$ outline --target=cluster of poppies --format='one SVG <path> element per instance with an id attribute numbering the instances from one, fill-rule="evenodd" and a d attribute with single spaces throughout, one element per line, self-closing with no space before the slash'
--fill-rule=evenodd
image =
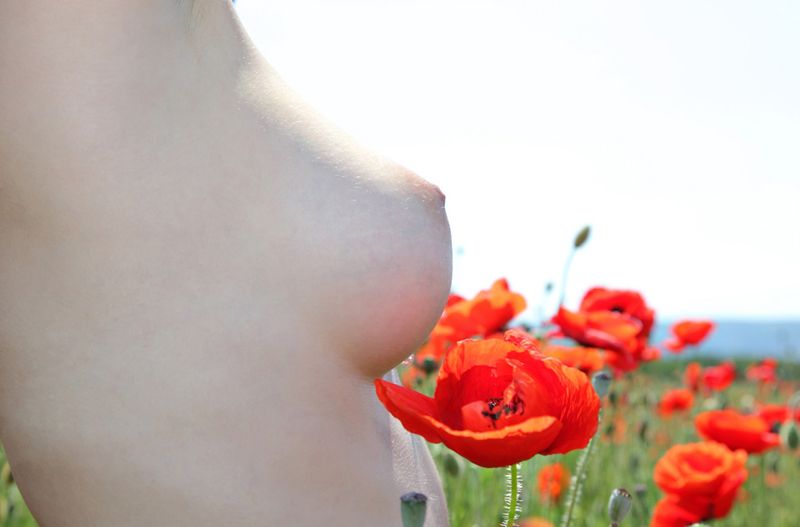
<path id="1" fill-rule="evenodd" d="M 694 418 L 695 431 L 704 442 L 673 446 L 657 463 L 654 473 L 654 481 L 667 495 L 657 504 L 650 527 L 681 527 L 726 516 L 732 507 L 739 488 L 748 476 L 745 465 L 748 455 L 758 455 L 783 444 L 777 430 L 797 431 L 790 424 L 800 419 L 800 410 L 789 405 L 763 404 L 747 412 L 731 408 L 716 409 L 700 412 Z M 691 362 L 684 372 L 685 387 L 668 390 L 662 396 L 658 404 L 659 414 L 666 417 L 676 412 L 686 412 L 692 409 L 696 394 L 702 390 L 708 395 L 725 391 L 736 379 L 736 367 L 730 362 L 704 368 L 699 363 Z M 747 368 L 746 379 L 756 382 L 761 386 L 777 384 L 777 361 L 769 358 Z"/>
<path id="2" fill-rule="evenodd" d="M 677 445 L 670 448 L 656 464 L 654 472 L 654 481 L 667 495 L 657 503 L 653 516 L 651 527 L 684 527 L 698 522 L 726 516 L 732 507 L 739 488 L 747 478 L 748 473 L 745 467 L 747 453 L 742 450 L 732 450 L 723 444 L 709 441 L 705 442 Z"/>
<path id="3" fill-rule="evenodd" d="M 527 307 L 523 296 L 511 290 L 507 281 L 502 278 L 470 299 L 451 294 L 441 317 L 423 347 L 412 356 L 403 375 L 403 387 L 377 378 L 374 383 L 378 399 L 407 429 L 433 443 L 441 443 L 483 468 L 509 466 L 537 455 L 561 454 L 586 447 L 597 430 L 601 402 L 587 375 L 607 367 L 620 376 L 662 356 L 660 348 L 649 342 L 656 315 L 639 292 L 596 287 L 587 292 L 574 312 L 562 306 L 547 327 L 534 334 L 526 327 L 507 329 L 508 324 Z M 708 410 L 697 415 L 694 421 L 697 434 L 704 442 L 676 445 L 668 450 L 655 466 L 654 481 L 666 494 L 654 510 L 651 527 L 681 527 L 724 516 L 730 511 L 738 490 L 748 475 L 745 465 L 748 454 L 758 454 L 781 444 L 776 430 L 783 423 L 800 417 L 800 411 L 777 405 L 761 405 L 749 414 L 730 409 Z M 736 367 L 730 362 L 706 367 L 692 361 L 684 373 L 685 386 L 665 391 L 655 409 L 662 418 L 692 410 L 701 389 L 707 396 L 727 389 L 736 378 Z M 713 321 L 685 320 L 672 325 L 672 336 L 660 346 L 674 354 L 701 343 L 714 329 Z M 542 502 L 557 503 L 569 485 L 570 472 L 561 462 L 544 466 L 538 474 L 538 491 Z M 776 361 L 768 359 L 747 369 L 747 378 L 763 386 L 776 382 Z M 423 379 L 436 373 L 436 386 L 432 397 L 417 391 Z"/>

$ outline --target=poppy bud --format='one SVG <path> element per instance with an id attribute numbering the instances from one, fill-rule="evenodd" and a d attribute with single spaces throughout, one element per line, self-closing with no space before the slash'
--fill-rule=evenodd
<path id="1" fill-rule="evenodd" d="M 574 241 L 574 247 L 577 249 L 584 245 L 587 241 L 590 235 L 591 231 L 591 226 L 587 225 L 580 230 L 576 237 Z"/>
<path id="2" fill-rule="evenodd" d="M 608 508 L 609 517 L 613 526 L 619 525 L 627 515 L 631 508 L 632 502 L 632 496 L 628 491 L 622 488 L 617 488 L 612 491 L 609 501 Z"/>
<path id="3" fill-rule="evenodd" d="M 800 433 L 794 421 L 789 420 L 781 426 L 780 435 L 782 444 L 791 450 L 796 450 L 800 444 Z"/>
<path id="4" fill-rule="evenodd" d="M 617 401 L 619 397 L 616 392 L 611 391 L 608 395 L 608 402 L 612 404 L 610 405 L 616 407 L 617 405 Z"/>
<path id="5" fill-rule="evenodd" d="M 437 361 L 430 357 L 426 357 L 419 366 L 421 370 L 425 372 L 426 375 L 429 375 L 433 373 L 438 369 L 439 365 Z"/>
<path id="6" fill-rule="evenodd" d="M 592 386 L 594 386 L 594 391 L 597 392 L 597 396 L 601 398 L 605 397 L 608 392 L 608 389 L 611 385 L 611 375 L 606 371 L 600 371 L 592 375 Z"/>
<path id="7" fill-rule="evenodd" d="M 403 527 L 422 527 L 424 523 L 426 514 L 427 498 L 424 494 L 415 492 L 410 492 L 401 496 L 401 511 Z"/>

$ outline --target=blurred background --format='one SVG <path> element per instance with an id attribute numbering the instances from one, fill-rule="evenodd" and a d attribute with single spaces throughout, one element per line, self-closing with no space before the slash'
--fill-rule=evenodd
<path id="1" fill-rule="evenodd" d="M 707 353 L 791 356 L 800 346 L 800 65 L 800 4 L 786 0 L 767 4 L 741 1 L 645 3 L 625 1 L 611 3 L 462 0 L 294 0 L 290 2 L 236 1 L 237 11 L 257 46 L 292 87 L 340 128 L 439 185 L 446 194 L 454 246 L 453 290 L 466 296 L 488 287 L 496 277 L 507 277 L 513 289 L 525 294 L 530 306 L 522 318 L 532 322 L 555 311 L 562 271 L 575 234 L 584 224 L 593 226 L 590 241 L 575 257 L 566 291 L 566 306 L 576 308 L 585 290 L 595 285 L 640 290 L 657 313 L 662 336 L 666 324 L 679 318 L 700 317 L 716 319 L 719 327 L 705 345 Z M 550 281 L 557 291 L 548 299 L 543 291 Z"/>

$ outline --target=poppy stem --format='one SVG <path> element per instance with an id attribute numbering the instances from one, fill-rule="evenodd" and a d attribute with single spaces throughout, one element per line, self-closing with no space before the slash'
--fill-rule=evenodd
<path id="1" fill-rule="evenodd" d="M 506 520 L 504 527 L 514 527 L 516 524 L 516 520 L 518 513 L 518 500 L 521 488 L 521 482 L 519 481 L 518 474 L 520 464 L 514 464 L 508 467 L 510 472 L 507 476 L 507 482 L 506 505 L 507 509 Z"/>
<path id="2" fill-rule="evenodd" d="M 583 452 L 577 464 L 575 473 L 572 478 L 569 492 L 567 509 L 562 521 L 561 527 L 570 527 L 573 517 L 575 505 L 580 498 L 582 493 L 582 489 L 586 474 L 586 470 L 595 442 L 595 437 L 593 437 L 588 444 L 586 448 Z M 602 420 L 602 409 L 598 419 Z"/>

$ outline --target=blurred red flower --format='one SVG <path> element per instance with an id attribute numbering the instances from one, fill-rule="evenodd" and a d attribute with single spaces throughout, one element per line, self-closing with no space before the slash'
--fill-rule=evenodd
<path id="1" fill-rule="evenodd" d="M 609 289 L 597 287 L 586 292 L 577 313 L 561 307 L 552 322 L 560 327 L 560 333 L 583 345 L 613 351 L 617 356 L 607 355 L 606 362 L 616 370 L 629 371 L 636 368 L 641 360 L 656 360 L 660 355 L 657 349 L 648 347 L 647 341 L 654 322 L 654 311 L 648 307 L 641 294 L 634 291 Z"/>
<path id="2" fill-rule="evenodd" d="M 736 370 L 734 365 L 730 362 L 726 362 L 717 366 L 706 367 L 702 372 L 702 381 L 704 386 L 708 389 L 718 391 L 722 391 L 731 385 L 736 376 Z"/>
<path id="3" fill-rule="evenodd" d="M 451 296 L 441 318 L 432 332 L 431 340 L 439 339 L 453 344 L 463 339 L 475 336 L 487 336 L 497 331 L 525 309 L 526 303 L 523 296 L 510 291 L 508 283 L 505 279 L 499 279 L 493 283 L 490 289 L 481 291 L 471 300 L 459 300 L 457 296 Z"/>
<path id="4" fill-rule="evenodd" d="M 544 355 L 556 358 L 568 366 L 579 369 L 585 373 L 590 374 L 600 370 L 604 367 L 605 363 L 604 356 L 607 352 L 595 348 L 579 347 L 573 347 L 553 345 L 546 345 L 542 351 Z"/>
<path id="5" fill-rule="evenodd" d="M 586 346 L 612 350 L 617 352 L 631 354 L 636 350 L 638 344 L 636 338 L 641 331 L 641 322 L 615 312 L 607 312 L 599 311 L 590 313 L 584 312 L 573 312 L 561 307 L 552 321 L 560 327 L 562 334 Z"/>
<path id="6" fill-rule="evenodd" d="M 746 375 L 747 379 L 764 384 L 769 384 L 777 382 L 777 375 L 776 371 L 778 363 L 774 358 L 768 358 L 757 364 L 752 365 L 747 368 Z"/>
<path id="7" fill-rule="evenodd" d="M 780 441 L 778 434 L 771 432 L 769 424 L 763 419 L 756 415 L 745 415 L 730 409 L 724 410 L 715 410 L 699 413 L 695 419 L 695 426 L 700 436 L 706 439 L 722 443 L 733 449 L 742 449 L 749 453 L 759 453 L 779 445 Z"/>
<path id="8" fill-rule="evenodd" d="M 401 381 L 404 386 L 410 389 L 415 389 L 420 386 L 426 377 L 425 372 L 413 365 L 405 370 L 401 376 Z"/>
<path id="9" fill-rule="evenodd" d="M 759 405 L 756 414 L 767 423 L 771 429 L 790 419 L 791 415 L 791 410 L 789 406 L 776 404 Z M 795 421 L 800 422 L 800 408 L 796 409 L 793 417 Z"/>
<path id="10" fill-rule="evenodd" d="M 623 314 L 637 320 L 641 323 L 640 338 L 646 339 L 650 334 L 655 318 L 654 310 L 648 307 L 642 295 L 636 291 L 607 289 L 602 287 L 595 287 L 586 292 L 580 306 L 579 310 L 585 312 L 614 312 Z"/>
<path id="11" fill-rule="evenodd" d="M 563 492 L 569 487 L 570 481 L 570 474 L 568 469 L 561 463 L 555 463 L 544 466 L 540 470 L 537 477 L 537 484 L 540 500 L 546 503 L 555 503 L 559 502 Z"/>
<path id="12" fill-rule="evenodd" d="M 658 406 L 658 413 L 663 416 L 668 416 L 677 411 L 687 411 L 692 408 L 694 401 L 694 396 L 691 390 L 681 388 L 669 390 L 663 394 Z"/>
<path id="13" fill-rule="evenodd" d="M 674 324 L 671 328 L 674 337 L 666 341 L 664 344 L 670 351 L 677 353 L 681 352 L 687 345 L 696 345 L 702 342 L 714 328 L 715 324 L 710 321 L 701 320 L 697 321 L 687 320 L 683 320 Z"/>
<path id="14" fill-rule="evenodd" d="M 667 495 L 656 506 L 650 527 L 685 527 L 697 522 L 724 517 L 729 513 L 739 488 L 747 478 L 748 473 L 745 467 L 747 455 L 743 450 L 732 451 L 725 445 L 713 442 L 703 442 L 677 445 L 669 449 L 657 463 L 654 470 L 654 481 Z"/>
<path id="15" fill-rule="evenodd" d="M 521 295 L 511 292 L 506 279 L 497 279 L 489 290 L 480 291 L 471 301 L 451 292 L 441 317 L 431 332 L 426 343 L 414 354 L 415 365 L 422 366 L 427 360 L 439 364 L 447 350 L 454 346 L 459 340 L 476 336 L 486 337 L 498 331 L 526 307 L 525 300 Z"/>
<path id="16" fill-rule="evenodd" d="M 686 387 L 694 392 L 698 391 L 702 369 L 701 365 L 697 362 L 692 362 L 687 365 L 684 374 L 684 383 Z"/>
<path id="17" fill-rule="evenodd" d="M 485 467 L 500 467 L 523 461 L 537 454 L 558 454 L 585 447 L 597 429 L 600 401 L 586 375 L 538 352 L 534 340 L 510 330 L 505 339 L 463 340 L 447 353 L 439 373 L 434 398 L 379 379 L 374 381 L 378 397 L 390 413 L 400 420 L 406 429 L 433 443 L 443 443 L 472 462 Z"/>

